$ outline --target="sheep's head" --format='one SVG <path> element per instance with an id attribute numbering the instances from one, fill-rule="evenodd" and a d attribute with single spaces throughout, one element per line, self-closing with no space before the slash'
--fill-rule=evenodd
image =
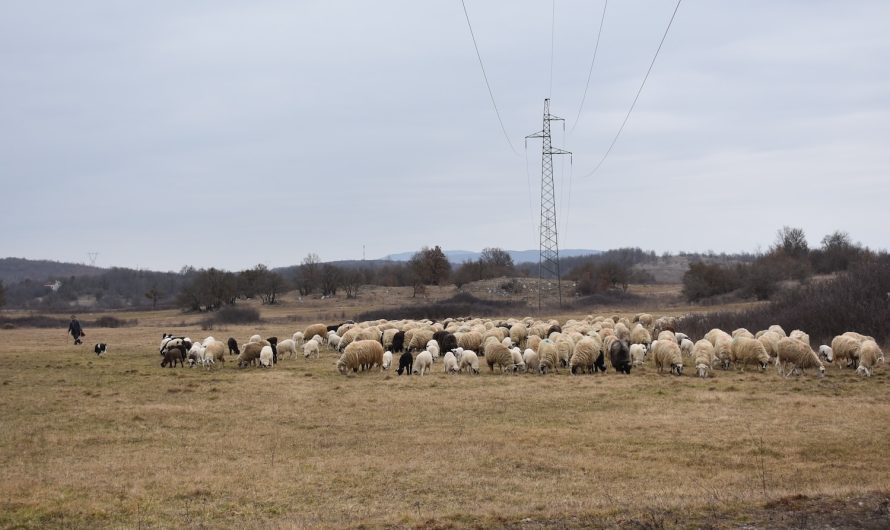
<path id="1" fill-rule="evenodd" d="M 676 373 L 677 377 L 682 375 L 683 367 L 682 363 L 676 363 L 671 365 L 671 370 Z"/>
<path id="2" fill-rule="evenodd" d="M 346 364 L 343 360 L 339 360 L 337 363 L 337 370 L 343 375 L 347 375 L 348 371 L 348 368 Z"/>
<path id="3" fill-rule="evenodd" d="M 708 374 L 709 369 L 707 365 L 702 363 L 696 366 L 698 374 L 699 377 L 706 378 Z"/>
<path id="4" fill-rule="evenodd" d="M 825 367 L 821 365 L 819 367 L 818 377 L 822 378 L 823 377 L 825 376 Z"/>
<path id="5" fill-rule="evenodd" d="M 819 349 L 819 357 L 824 360 L 830 363 L 833 362 L 833 351 L 831 347 L 826 345 L 821 345 Z"/>

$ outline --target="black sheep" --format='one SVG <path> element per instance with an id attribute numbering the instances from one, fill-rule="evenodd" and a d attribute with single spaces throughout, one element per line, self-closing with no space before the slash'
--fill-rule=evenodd
<path id="1" fill-rule="evenodd" d="M 183 361 L 185 356 L 182 348 L 178 346 L 167 349 L 165 349 L 163 354 L 164 358 L 161 363 L 161 367 L 169 366 L 170 367 L 175 367 L 178 360 L 181 368 L 183 365 Z"/>
<path id="2" fill-rule="evenodd" d="M 552 333 L 556 332 L 561 333 L 562 331 L 561 326 L 554 324 L 548 329 L 547 333 L 547 337 L 543 337 L 541 338 L 546 338 L 550 336 Z"/>
<path id="3" fill-rule="evenodd" d="M 270 337 L 266 339 L 270 344 L 273 354 L 273 365 L 278 363 L 277 351 L 277 347 L 278 337 Z"/>
<path id="4" fill-rule="evenodd" d="M 452 333 L 445 331 L 438 331 L 433 334 L 433 340 L 435 340 L 439 346 L 440 351 L 444 356 L 444 353 L 452 350 L 458 348 L 456 337 Z"/>
<path id="5" fill-rule="evenodd" d="M 632 366 L 629 353 L 629 348 L 626 342 L 617 340 L 610 345 L 610 362 L 615 370 L 622 373 L 629 374 Z"/>
<path id="6" fill-rule="evenodd" d="M 604 358 L 604 354 L 601 350 L 597 358 L 594 362 L 594 373 L 601 371 L 605 373 L 606 369 Z"/>
<path id="7" fill-rule="evenodd" d="M 412 370 L 413 366 L 413 355 L 409 352 L 404 352 L 400 357 L 399 362 L 399 366 L 397 372 L 398 375 L 402 375 L 402 371 L 407 371 L 407 375 L 411 375 Z"/>
<path id="8" fill-rule="evenodd" d="M 240 352 L 237 341 L 232 337 L 230 337 L 227 342 L 228 347 L 230 355 L 236 355 L 240 354 Z"/>
<path id="9" fill-rule="evenodd" d="M 404 347 L 405 333 L 404 331 L 398 331 L 393 337 L 393 339 L 391 351 L 394 353 L 398 353 L 404 351 Z"/>

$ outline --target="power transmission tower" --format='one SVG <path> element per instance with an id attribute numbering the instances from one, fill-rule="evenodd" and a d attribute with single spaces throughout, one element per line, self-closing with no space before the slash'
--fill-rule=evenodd
<path id="1" fill-rule="evenodd" d="M 87 252 L 90 263 L 90 266 L 95 266 L 96 261 L 99 254 L 98 252 Z"/>
<path id="2" fill-rule="evenodd" d="M 555 192 L 552 155 L 571 155 L 571 152 L 553 147 L 551 143 L 551 121 L 564 121 L 564 119 L 550 114 L 550 99 L 546 98 L 544 102 L 543 125 L 542 130 L 525 138 L 542 138 L 541 216 L 540 225 L 538 301 L 539 311 L 542 305 L 542 288 L 545 277 L 549 278 L 556 277 L 559 304 L 562 308 L 561 286 Z"/>

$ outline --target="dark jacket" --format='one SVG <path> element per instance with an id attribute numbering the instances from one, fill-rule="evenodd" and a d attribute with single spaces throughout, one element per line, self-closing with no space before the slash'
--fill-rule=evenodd
<path id="1" fill-rule="evenodd" d="M 79 338 L 84 335 L 81 325 L 77 319 L 72 319 L 69 324 L 68 331 L 75 339 Z"/>

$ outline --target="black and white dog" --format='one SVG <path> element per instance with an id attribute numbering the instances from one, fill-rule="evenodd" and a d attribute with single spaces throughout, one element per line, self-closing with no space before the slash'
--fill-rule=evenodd
<path id="1" fill-rule="evenodd" d="M 107 349 L 107 344 L 105 343 L 97 343 L 94 347 L 94 352 L 95 352 L 97 356 L 101 356 L 102 354 L 106 353 Z"/>

